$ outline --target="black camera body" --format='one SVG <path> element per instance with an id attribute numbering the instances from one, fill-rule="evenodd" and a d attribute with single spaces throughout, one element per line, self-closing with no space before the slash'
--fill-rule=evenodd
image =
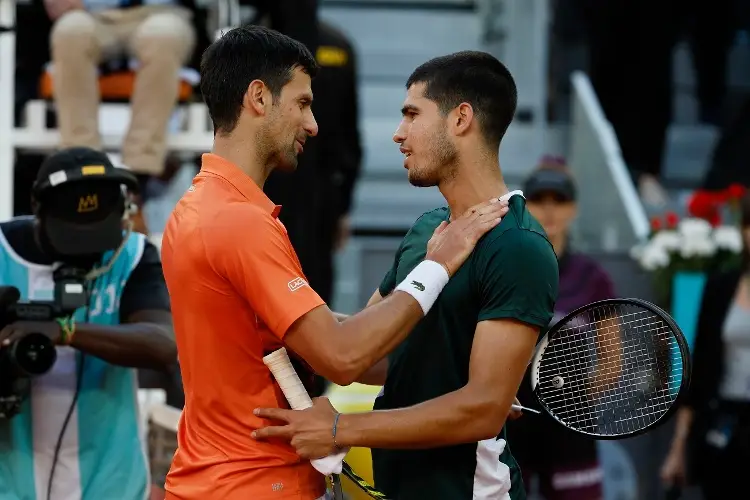
<path id="1" fill-rule="evenodd" d="M 32 378 L 47 373 L 57 360 L 56 348 L 51 339 L 42 333 L 32 332 L 6 346 L 0 346 L 0 419 L 7 419 L 16 415 L 20 410 L 21 405 L 28 395 Z M 85 273 L 79 269 L 64 266 L 57 269 L 54 273 L 55 288 L 53 301 L 20 301 L 20 291 L 14 287 L 0 287 L 0 329 L 17 321 L 47 322 L 72 314 L 75 310 L 88 304 L 88 291 L 86 286 Z"/>

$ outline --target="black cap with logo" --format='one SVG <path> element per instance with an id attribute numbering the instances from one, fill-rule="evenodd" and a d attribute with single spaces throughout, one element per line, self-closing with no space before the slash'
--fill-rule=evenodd
<path id="1" fill-rule="evenodd" d="M 137 189 L 138 185 L 136 178 L 126 170 L 115 167 L 106 154 L 89 148 L 78 147 L 62 150 L 48 157 L 41 166 L 32 192 L 39 208 L 37 214 L 42 225 L 44 234 L 56 252 L 62 255 L 77 255 L 97 253 L 117 248 L 123 239 L 122 220 L 126 206 L 123 186 L 131 190 Z"/>

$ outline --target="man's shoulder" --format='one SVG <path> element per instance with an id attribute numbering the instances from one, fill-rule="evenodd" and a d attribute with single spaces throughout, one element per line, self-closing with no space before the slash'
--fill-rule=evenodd
<path id="1" fill-rule="evenodd" d="M 435 228 L 443 221 L 449 219 L 449 211 L 447 207 L 438 207 L 438 208 L 425 212 L 413 223 L 406 236 L 407 240 L 411 236 L 421 235 L 427 231 L 431 235 Z"/>
<path id="2" fill-rule="evenodd" d="M 11 219 L 6 221 L 0 222 L 0 231 L 7 235 L 8 233 L 16 231 L 32 231 L 34 224 L 34 216 L 22 216 L 20 217 L 15 217 Z"/>

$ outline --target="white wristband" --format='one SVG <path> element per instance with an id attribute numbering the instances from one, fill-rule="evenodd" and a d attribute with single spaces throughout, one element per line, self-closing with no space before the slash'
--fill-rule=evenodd
<path id="1" fill-rule="evenodd" d="M 434 261 L 426 260 L 418 264 L 395 289 L 408 293 L 418 301 L 426 316 L 430 309 L 449 280 L 449 276 L 444 266 Z"/>

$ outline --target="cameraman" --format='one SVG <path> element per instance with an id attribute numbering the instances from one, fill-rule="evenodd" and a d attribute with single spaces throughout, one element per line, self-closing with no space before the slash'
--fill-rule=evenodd
<path id="1" fill-rule="evenodd" d="M 157 250 L 140 234 L 131 232 L 128 218 L 130 202 L 123 185 L 135 190 L 137 180 L 126 171 L 115 168 L 105 154 L 86 148 L 68 148 L 49 157 L 41 167 L 32 192 L 33 217 L 17 218 L 0 224 L 0 284 L 19 288 L 22 301 L 58 301 L 63 287 L 55 287 L 61 276 L 82 276 L 80 282 L 88 292 L 81 307 L 46 321 L 17 321 L 0 327 L 0 352 L 30 333 L 42 333 L 56 345 L 57 358 L 49 371 L 31 379 L 29 394 L 14 417 L 0 421 L 0 498 L 51 500 L 144 499 L 149 491 L 149 467 L 145 452 L 144 433 L 140 430 L 136 368 L 149 368 L 172 372 L 177 362 L 168 295 Z"/>

